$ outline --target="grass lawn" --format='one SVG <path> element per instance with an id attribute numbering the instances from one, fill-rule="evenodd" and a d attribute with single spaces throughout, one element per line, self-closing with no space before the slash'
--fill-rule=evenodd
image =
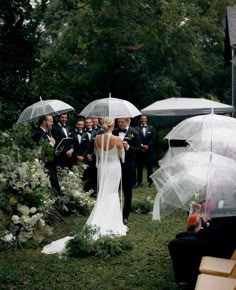
<path id="1" fill-rule="evenodd" d="M 123 254 L 104 261 L 97 257 L 60 259 L 55 255 L 44 255 L 40 253 L 40 249 L 19 249 L 14 251 L 0 252 L 0 289 L 45 289 L 56 290 L 63 289 L 68 290 L 73 289 L 100 290 L 98 289 L 111 290 L 131 290 L 135 289 L 146 290 L 175 290 L 175 286 L 172 267 L 167 246 L 169 240 L 173 238 L 177 232 L 184 230 L 185 225 L 187 218 L 186 213 L 179 212 L 169 216 L 168 218 L 163 218 L 161 222 L 153 221 L 150 214 L 143 214 L 131 213 L 129 221 L 129 231 L 127 235 L 127 239 L 131 240 L 134 247 L 131 251 L 124 252 Z M 83 226 L 87 218 L 83 217 L 67 217 L 64 222 L 55 226 L 53 240 L 72 234 L 80 230 Z M 133 199 L 141 199 L 146 196 L 155 197 L 155 185 L 151 188 L 144 186 L 140 189 L 135 189 Z"/>

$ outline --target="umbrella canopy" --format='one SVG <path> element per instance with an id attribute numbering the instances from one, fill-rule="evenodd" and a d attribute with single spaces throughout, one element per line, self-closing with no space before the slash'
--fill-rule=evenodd
<path id="1" fill-rule="evenodd" d="M 81 111 L 79 115 L 86 117 L 111 117 L 115 118 L 130 117 L 134 117 L 142 114 L 141 113 L 141 112 L 131 103 L 125 100 L 116 98 L 109 97 L 107 98 L 99 99 L 94 101 L 90 103 Z"/>
<path id="2" fill-rule="evenodd" d="M 187 152 L 178 155 L 176 158 L 159 169 L 151 176 L 157 188 L 158 192 L 155 200 L 153 212 L 153 219 L 159 219 L 160 215 L 165 215 L 178 208 L 188 211 L 191 203 L 193 201 L 200 203 L 204 200 L 211 200 L 211 208 L 205 209 L 211 217 L 236 215 L 236 162 L 232 159 L 210 152 Z"/>
<path id="3" fill-rule="evenodd" d="M 213 101 L 202 98 L 170 98 L 158 101 L 157 101 L 141 110 L 142 113 L 148 116 L 181 116 L 190 115 L 209 114 L 213 109 L 215 113 L 230 113 L 234 112 L 234 107 L 228 105 Z"/>
<path id="4" fill-rule="evenodd" d="M 36 120 L 40 117 L 47 114 L 56 115 L 58 115 L 74 110 L 74 108 L 68 104 L 62 101 L 54 99 L 50 100 L 42 100 L 38 102 L 31 105 L 25 109 L 24 110 L 21 114 L 17 121 L 17 123 L 28 122 Z"/>
<path id="5" fill-rule="evenodd" d="M 236 130 L 236 119 L 228 116 L 218 115 L 211 113 L 211 114 L 195 116 L 190 118 L 185 119 L 172 129 L 165 137 L 165 139 L 187 140 L 187 139 L 191 137 L 195 134 L 205 129 L 212 129 L 216 128 L 216 130 L 227 129 L 229 129 Z"/>
<path id="6" fill-rule="evenodd" d="M 236 160 L 236 131 L 235 129 L 225 128 L 219 128 L 221 129 L 214 127 L 216 128 L 212 128 L 204 129 L 198 133 L 195 134 L 187 140 L 193 150 L 198 151 L 209 151 L 228 157 L 232 158 Z"/>

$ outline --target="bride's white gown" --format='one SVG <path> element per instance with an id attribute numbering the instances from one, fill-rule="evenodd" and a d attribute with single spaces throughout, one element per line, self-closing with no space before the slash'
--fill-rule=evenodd
<path id="1" fill-rule="evenodd" d="M 87 225 L 96 226 L 100 232 L 93 238 L 97 238 L 99 234 L 100 235 L 113 235 L 122 236 L 126 235 L 127 230 L 127 226 L 123 225 L 122 212 L 118 193 L 121 177 L 121 166 L 120 161 L 121 153 L 117 148 L 116 144 L 108 151 L 109 146 L 108 146 L 110 139 L 111 134 L 107 134 L 106 150 L 103 150 L 104 146 L 104 138 L 105 134 L 103 134 L 101 138 L 101 148 L 97 147 L 95 151 L 97 159 L 98 179 L 99 183 L 97 199 L 96 203 L 86 223 Z M 48 245 L 43 248 L 42 253 L 46 254 L 50 254 L 61 253 L 64 251 L 66 242 L 74 237 L 65 237 L 65 238 L 55 241 Z"/>
<path id="2" fill-rule="evenodd" d="M 118 149 L 116 144 L 108 151 L 108 146 L 110 139 L 110 135 L 108 135 L 107 142 L 106 146 L 107 150 L 103 150 L 104 146 L 104 135 L 102 135 L 101 144 L 101 149 L 97 146 L 96 150 L 98 175 L 99 185 L 97 199 L 95 206 L 92 211 L 90 216 L 87 221 L 86 225 L 94 225 L 98 227 L 101 235 L 113 234 L 118 235 L 126 235 L 127 227 L 123 224 L 122 213 L 118 192 L 121 179 L 121 169 L 120 158 L 122 153 Z"/>

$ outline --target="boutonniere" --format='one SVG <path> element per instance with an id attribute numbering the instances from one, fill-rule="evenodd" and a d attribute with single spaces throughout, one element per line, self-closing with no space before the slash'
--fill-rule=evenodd
<path id="1" fill-rule="evenodd" d="M 125 137 L 126 140 L 130 140 L 135 137 L 134 136 L 133 134 L 132 134 L 129 135 Z"/>

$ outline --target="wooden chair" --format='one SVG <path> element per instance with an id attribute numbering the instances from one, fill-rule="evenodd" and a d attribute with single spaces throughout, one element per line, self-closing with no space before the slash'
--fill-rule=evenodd
<path id="1" fill-rule="evenodd" d="M 201 263 L 199 269 L 200 273 L 210 274 L 212 275 L 223 276 L 227 277 L 236 278 L 236 250 L 235 250 L 230 259 L 226 259 L 214 257 L 206 256 L 202 257 Z"/>
<path id="2" fill-rule="evenodd" d="M 235 290 L 236 288 L 236 279 L 225 277 L 212 275 L 204 274 L 199 274 L 198 277 L 195 288 L 195 290 Z"/>

